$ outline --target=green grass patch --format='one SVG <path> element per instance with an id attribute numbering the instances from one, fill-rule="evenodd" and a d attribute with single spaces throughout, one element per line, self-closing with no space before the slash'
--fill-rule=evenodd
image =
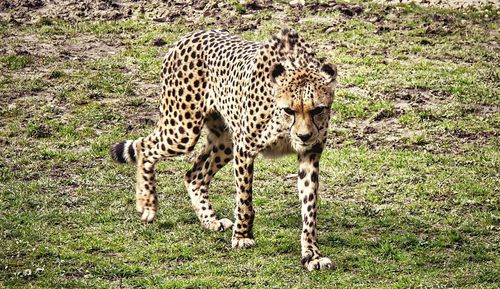
<path id="1" fill-rule="evenodd" d="M 7 68 L 11 70 L 17 70 L 22 69 L 28 66 L 33 63 L 33 59 L 31 56 L 23 55 L 18 55 L 10 54 L 12 55 L 0 56 L 0 63 L 1 63 Z"/>
<path id="2" fill-rule="evenodd" d="M 380 5 L 365 1 L 341 1 L 336 9 L 255 10 L 232 1 L 220 15 L 205 14 L 195 25 L 184 19 L 161 23 L 149 20 L 145 13 L 136 19 L 112 21 L 71 21 L 42 17 L 32 23 L 0 22 L 0 51 L 9 51 L 0 57 L 0 228 L 0 288 L 208 288 L 416 288 L 496 288 L 500 284 L 498 227 L 500 152 L 499 74 L 496 37 L 498 10 L 492 7 L 465 10 L 424 8 L 412 4 Z M 231 232 L 211 233 L 200 226 L 182 182 L 192 156 L 170 159 L 157 165 L 160 208 L 157 222 L 147 225 L 141 223 L 135 212 L 135 167 L 112 163 L 108 149 L 113 142 L 148 135 L 156 122 L 162 58 L 171 43 L 194 28 L 227 26 L 249 40 L 265 41 L 283 26 L 283 19 L 319 50 L 319 55 L 339 66 L 338 88 L 334 99 L 329 146 L 321 160 L 318 226 L 321 251 L 335 262 L 334 270 L 308 273 L 300 266 L 300 204 L 296 190 L 297 157 L 290 156 L 274 160 L 257 159 L 254 180 L 255 232 L 257 247 L 247 250 L 231 250 Z M 210 185 L 210 197 L 219 216 L 233 218 L 235 192 L 232 164 L 223 168 Z M 360 14 L 349 16 L 339 8 L 351 9 L 353 2 L 364 7 Z M 64 52 L 43 50 L 53 44 L 62 45 Z M 239 27 L 239 19 L 258 28 L 249 30 Z M 21 45 L 28 53 L 15 53 Z M 84 52 L 75 43 L 86 44 Z M 37 39 L 36 45 L 27 40 Z"/>

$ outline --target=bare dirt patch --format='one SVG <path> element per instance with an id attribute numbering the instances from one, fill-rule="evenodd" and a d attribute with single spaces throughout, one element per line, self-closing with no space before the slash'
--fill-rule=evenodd
<path id="1" fill-rule="evenodd" d="M 418 5 L 427 6 L 432 6 L 454 8 L 479 7 L 488 5 L 498 7 L 499 2 L 495 0 L 375 0 L 375 2 L 386 4 L 410 3 L 414 3 Z"/>
<path id="2" fill-rule="evenodd" d="M 21 22 L 31 22 L 39 20 L 42 17 L 57 18 L 70 21 L 91 20 L 108 20 L 135 19 L 139 17 L 145 17 L 158 22 L 170 22 L 182 18 L 186 21 L 192 21 L 200 17 L 215 16 L 222 9 L 231 7 L 227 2 L 220 3 L 213 1 L 161 1 L 157 0 L 149 1 L 115 1 L 109 0 L 103 1 L 81 0 L 83 1 L 67 0 L 58 0 L 54 1 L 40 0 L 17 0 L 2 4 L 0 15 L 0 19 Z"/>
<path id="3" fill-rule="evenodd" d="M 93 60 L 114 55 L 120 51 L 119 45 L 110 45 L 103 42 L 103 41 L 92 35 L 59 36 L 55 35 L 48 38 L 32 34 L 25 34 L 23 35 L 13 35 L 3 39 L 4 43 L 3 49 L 5 53 L 24 54 L 31 55 L 37 57 L 51 57 L 75 60 Z"/>

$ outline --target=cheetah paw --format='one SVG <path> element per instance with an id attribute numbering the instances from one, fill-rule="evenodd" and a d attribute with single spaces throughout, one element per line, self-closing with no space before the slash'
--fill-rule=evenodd
<path id="1" fill-rule="evenodd" d="M 233 222 L 230 220 L 226 218 L 222 218 L 224 219 L 216 220 L 212 221 L 206 224 L 204 224 L 206 228 L 207 228 L 212 231 L 223 231 L 233 226 Z"/>
<path id="2" fill-rule="evenodd" d="M 156 214 L 156 208 L 152 207 L 148 207 L 137 204 L 136 208 L 139 213 L 141 217 L 141 220 L 146 223 L 150 223 L 154 221 Z"/>
<path id="3" fill-rule="evenodd" d="M 151 208 L 146 208 L 142 214 L 141 216 L 141 220 L 146 223 L 150 223 L 154 221 L 156 215 L 156 211 Z"/>
<path id="4" fill-rule="evenodd" d="M 255 240 L 251 238 L 233 238 L 232 241 L 232 248 L 249 248 L 254 246 L 255 244 Z"/>
<path id="5" fill-rule="evenodd" d="M 327 269 L 329 269 L 333 267 L 333 263 L 332 262 L 329 258 L 325 257 L 318 257 L 314 258 L 310 255 L 305 256 L 307 257 L 303 257 L 302 262 L 303 266 L 309 271 Z"/>

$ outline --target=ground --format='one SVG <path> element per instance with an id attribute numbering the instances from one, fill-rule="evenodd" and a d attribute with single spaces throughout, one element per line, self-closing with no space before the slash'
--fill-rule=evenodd
<path id="1" fill-rule="evenodd" d="M 443 287 L 498 288 L 500 281 L 499 262 L 500 198 L 500 73 L 498 4 L 480 0 L 470 5 L 428 5 L 438 1 L 425 1 L 421 7 L 413 3 L 392 4 L 361 1 L 316 2 L 292 8 L 288 3 L 197 1 L 187 2 L 91 1 L 60 1 L 57 6 L 42 0 L 0 2 L 0 261 L 0 288 L 63 288 L 240 287 L 297 287 L 312 288 L 343 287 L 374 288 Z M 285 25 L 290 26 L 316 46 L 322 56 L 339 66 L 339 85 L 335 100 L 328 148 L 323 157 L 320 178 L 319 238 L 322 251 L 334 261 L 334 270 L 308 273 L 300 267 L 300 205 L 295 188 L 297 159 L 292 156 L 276 160 L 258 159 L 255 171 L 254 198 L 256 213 L 255 234 L 258 246 L 249 250 L 231 250 L 230 232 L 215 233 L 202 229 L 190 205 L 188 196 L 180 180 L 190 165 L 193 154 L 162 163 L 158 169 L 160 210 L 157 223 L 143 225 L 134 212 L 134 167 L 112 163 L 108 154 L 111 143 L 144 135 L 152 130 L 157 115 L 159 74 L 162 57 L 174 40 L 189 31 L 209 27 L 226 28 L 249 40 L 265 40 Z M 221 216 L 231 217 L 233 208 L 233 179 L 230 165 L 219 173 L 211 187 L 214 204 Z"/>

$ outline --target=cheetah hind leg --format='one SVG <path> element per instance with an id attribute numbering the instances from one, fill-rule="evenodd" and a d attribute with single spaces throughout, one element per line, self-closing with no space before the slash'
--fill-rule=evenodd
<path id="1" fill-rule="evenodd" d="M 162 160 L 168 157 L 181 155 L 192 151 L 200 135 L 200 130 L 203 120 L 199 119 L 193 122 L 192 129 L 186 130 L 175 138 L 167 133 L 167 128 L 158 128 L 152 133 L 146 137 L 137 140 L 135 149 L 137 157 L 136 192 L 136 207 L 141 216 L 141 220 L 147 223 L 154 221 L 158 207 L 158 200 L 155 183 L 155 172 L 154 168 L 157 161 Z M 178 124 L 178 126 L 170 129 L 179 131 L 182 124 Z M 159 123 L 167 123 L 166 119 L 162 119 Z"/>
<path id="2" fill-rule="evenodd" d="M 227 218 L 217 219 L 215 212 L 209 200 L 208 189 L 211 180 L 218 170 L 220 169 L 232 159 L 232 143 L 229 133 L 225 131 L 223 123 L 218 123 L 218 121 L 213 119 L 206 122 L 209 130 L 205 147 L 190 171 L 188 171 L 185 177 L 185 185 L 191 199 L 192 205 L 200 221 L 204 227 L 212 231 L 223 231 L 233 226 L 233 222 Z"/>

